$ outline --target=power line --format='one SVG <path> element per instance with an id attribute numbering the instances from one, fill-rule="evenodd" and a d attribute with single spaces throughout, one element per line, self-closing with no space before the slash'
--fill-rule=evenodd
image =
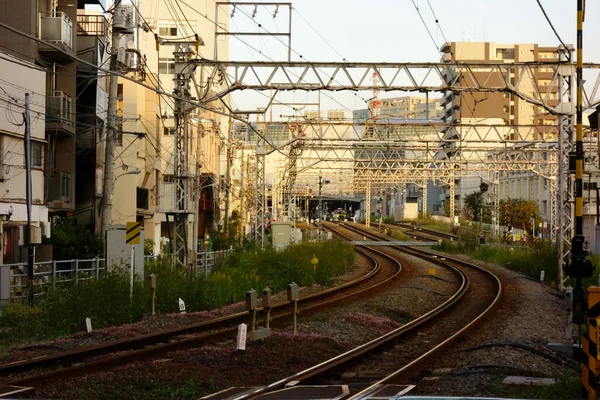
<path id="1" fill-rule="evenodd" d="M 307 19 L 303 17 L 295 7 L 292 7 L 292 10 L 297 13 L 300 18 L 305 21 L 308 25 L 325 43 L 341 58 L 343 62 L 347 62 L 346 58 L 341 55 L 331 44 L 325 37 L 321 35 L 321 33 L 317 31 L 317 29 L 313 27 L 313 26 Z"/>
<path id="2" fill-rule="evenodd" d="M 413 5 L 415 8 L 423 24 L 426 29 L 429 36 L 437 51 L 441 54 L 443 54 L 442 53 L 438 47 L 438 46 L 430 31 L 428 26 L 423 17 L 418 6 L 415 2 L 414 0 L 411 0 Z"/>
<path id="3" fill-rule="evenodd" d="M 152 90 L 157 93 L 168 96 L 174 99 L 182 101 L 203 109 L 213 112 L 217 114 L 227 116 L 241 122 L 246 125 L 260 137 L 269 145 L 283 154 L 271 141 L 259 132 L 247 121 L 234 115 L 209 107 L 204 104 L 156 89 L 125 74 L 98 66 L 69 53 L 53 43 L 46 41 L 31 34 L 22 31 L 10 25 L 0 21 L 0 27 L 22 36 L 26 37 L 39 43 L 42 43 L 67 56 L 73 60 L 108 74 L 115 75 L 125 80 L 128 80 L 148 89 Z"/>
<path id="4" fill-rule="evenodd" d="M 567 50 L 567 47 L 559 35 L 553 24 L 545 10 L 541 2 L 541 0 L 536 0 L 539 7 L 547 21 L 554 33 L 557 38 L 562 45 L 565 50 Z M 569 60 L 570 58 L 570 52 L 567 52 L 567 56 Z"/>

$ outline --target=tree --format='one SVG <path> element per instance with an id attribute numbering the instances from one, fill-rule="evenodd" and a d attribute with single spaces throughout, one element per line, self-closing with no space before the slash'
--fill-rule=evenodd
<path id="1" fill-rule="evenodd" d="M 521 229 L 526 229 L 531 232 L 532 228 L 532 217 L 536 219 L 534 223 L 537 225 L 541 221 L 541 217 L 539 215 L 537 204 L 535 201 L 530 201 L 522 199 L 509 199 L 500 201 L 500 223 L 506 226 L 510 226 Z"/>
<path id="2" fill-rule="evenodd" d="M 91 232 L 82 225 L 74 225 L 72 218 L 65 218 L 60 220 L 52 226 L 51 239 L 45 239 L 45 242 L 53 245 L 53 258 L 57 260 L 82 259 L 89 259 L 99 257 L 102 252 L 102 243 L 99 236 Z"/>
<path id="3" fill-rule="evenodd" d="M 467 216 L 471 216 L 471 218 L 466 218 L 478 222 L 491 223 L 491 212 L 490 208 L 485 205 L 485 198 L 482 192 L 474 192 L 470 194 L 465 196 L 464 201 L 464 206 L 463 215 Z"/>

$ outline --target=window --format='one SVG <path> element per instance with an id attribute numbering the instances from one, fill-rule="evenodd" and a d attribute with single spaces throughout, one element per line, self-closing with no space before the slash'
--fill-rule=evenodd
<path id="1" fill-rule="evenodd" d="M 164 174 L 163 177 L 163 182 L 166 183 L 174 183 L 175 179 L 173 174 Z"/>
<path id="2" fill-rule="evenodd" d="M 137 209 L 141 209 L 148 210 L 149 206 L 149 190 L 145 188 L 142 188 L 138 187 L 137 190 L 136 197 Z"/>
<path id="3" fill-rule="evenodd" d="M 70 174 L 65 172 L 61 172 L 61 197 L 68 200 L 70 196 Z"/>
<path id="4" fill-rule="evenodd" d="M 175 67 L 174 58 L 161 58 L 163 57 L 159 58 L 159 74 L 174 74 L 175 72 Z"/>
<path id="5" fill-rule="evenodd" d="M 159 36 L 164 37 L 162 36 L 176 37 L 178 34 L 178 30 L 175 24 L 169 23 L 165 23 L 165 24 L 159 27 Z"/>
<path id="6" fill-rule="evenodd" d="M 43 157 L 42 158 L 43 150 L 43 143 L 39 142 L 32 141 L 31 144 L 31 167 L 35 167 L 40 168 L 42 167 Z"/>
<path id="7" fill-rule="evenodd" d="M 173 127 L 164 127 L 163 130 L 163 136 L 173 136 L 175 133 L 175 128 Z"/>
<path id="8" fill-rule="evenodd" d="M 496 52 L 496 58 L 499 59 L 505 59 L 503 60 L 510 59 L 514 59 L 514 49 L 497 49 Z"/>

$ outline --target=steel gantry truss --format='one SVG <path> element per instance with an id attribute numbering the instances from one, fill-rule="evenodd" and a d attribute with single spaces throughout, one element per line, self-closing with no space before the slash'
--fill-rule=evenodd
<path id="1" fill-rule="evenodd" d="M 247 62 L 196 60 L 190 61 L 205 68 L 222 81 L 222 89 L 205 100 L 217 100 L 236 91 L 253 89 L 268 97 L 271 106 L 279 91 L 305 91 L 374 90 L 385 91 L 462 93 L 485 92 L 508 92 L 559 117 L 558 127 L 531 125 L 488 125 L 446 124 L 434 122 L 418 123 L 383 118 L 376 121 L 335 122 L 318 120 L 300 122 L 305 138 L 302 157 L 296 160 L 296 170 L 307 172 L 314 168 L 338 170 L 351 174 L 354 185 L 363 183 L 369 198 L 372 183 L 421 182 L 426 178 L 448 182 L 451 191 L 450 202 L 454 202 L 454 183 L 465 171 L 493 171 L 495 207 L 498 201 L 498 186 L 502 172 L 532 172 L 548 179 L 556 197 L 550 207 L 557 221 L 561 260 L 568 256 L 568 242 L 571 238 L 570 192 L 566 160 L 572 139 L 574 110 L 572 104 L 574 73 L 574 64 L 565 60 L 564 51 L 559 62 L 511 62 L 396 63 L 274 62 Z M 583 91 L 583 110 L 600 105 L 600 77 L 598 64 L 584 64 L 587 81 Z M 541 68 L 552 71 L 552 78 L 541 83 L 535 76 Z M 264 185 L 258 176 L 257 184 Z"/>

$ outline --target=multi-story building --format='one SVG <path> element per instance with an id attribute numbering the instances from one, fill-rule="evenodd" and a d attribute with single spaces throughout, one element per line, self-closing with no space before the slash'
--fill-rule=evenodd
<path id="1" fill-rule="evenodd" d="M 457 92 L 447 91 L 440 102 L 442 107 L 441 120 L 451 124 L 459 123 L 468 124 L 539 125 L 533 130 L 520 129 L 521 134 L 528 132 L 524 137 L 516 138 L 513 130 L 507 129 L 507 140 L 537 140 L 542 139 L 551 140 L 557 137 L 557 118 L 545 110 L 510 93 L 496 92 Z M 443 55 L 442 60 L 449 63 L 456 62 L 475 62 L 484 64 L 488 62 L 510 62 L 558 61 L 558 47 L 543 47 L 536 44 L 499 44 L 491 42 L 447 42 L 441 48 Z M 548 105 L 552 107 L 558 104 L 558 85 L 551 85 L 554 72 L 552 68 L 542 66 L 534 69 L 534 76 L 519 83 L 519 90 L 523 92 L 529 91 L 534 98 L 535 84 L 539 86 L 540 92 L 549 93 Z M 489 69 L 471 69 L 468 74 L 459 68 L 450 65 L 444 73 L 459 77 L 459 84 L 470 85 L 474 84 L 473 79 L 483 82 L 487 79 L 501 79 L 497 77 L 489 77 Z M 457 211 L 461 208 L 465 196 L 477 190 L 478 186 L 472 183 L 488 176 L 482 173 L 479 177 L 471 174 L 464 179 L 456 181 L 455 200 Z M 446 130 L 444 138 L 450 141 L 459 139 L 457 135 L 474 135 L 475 130 L 465 131 L 451 127 Z M 449 190 L 442 192 L 443 201 L 447 201 Z M 453 155 L 452 148 L 453 144 L 449 144 L 446 154 Z M 473 137 L 462 137 L 461 140 L 471 140 Z M 504 195 L 506 191 L 501 191 L 500 196 Z M 511 83 L 515 84 L 513 75 Z M 483 142 L 479 147 L 487 145 Z"/>
<path id="2" fill-rule="evenodd" d="M 443 110 L 440 98 L 428 98 L 420 96 L 404 96 L 378 99 L 380 110 L 380 118 L 393 117 L 411 119 L 434 120 L 440 118 L 440 115 Z M 374 99 L 368 100 L 368 108 L 354 111 L 353 115 L 357 118 L 365 119 L 370 118 L 369 110 L 372 109 Z"/>
<path id="3" fill-rule="evenodd" d="M 489 118 L 502 118 L 507 125 L 556 125 L 556 117 L 537 106 L 509 93 L 497 92 L 488 93 L 456 92 L 449 91 L 442 96 L 441 105 L 443 109 L 441 116 L 447 122 L 459 122 L 464 118 L 484 119 Z M 558 62 L 558 47 L 542 47 L 536 44 L 513 44 L 507 45 L 490 42 L 447 42 L 440 48 L 445 62 L 475 62 L 479 63 L 494 62 L 532 62 L 537 61 Z M 454 75 L 459 74 L 460 81 L 465 85 L 473 85 L 472 77 L 482 82 L 490 75 L 488 70 L 483 71 L 471 70 L 469 74 L 450 66 L 446 72 Z M 551 82 L 554 72 L 552 68 L 546 67 L 535 68 L 533 78 L 540 87 L 541 91 L 547 90 Z M 551 89 L 548 105 L 552 107 L 558 105 L 557 88 L 555 84 Z M 522 80 L 519 84 L 520 91 L 526 92 L 528 83 L 532 96 L 535 89 L 531 81 Z M 557 132 L 549 127 L 545 132 Z M 544 129 L 535 132 L 542 135 Z M 513 85 L 515 77 L 511 77 Z"/>
<path id="4" fill-rule="evenodd" d="M 76 210 L 72 213 L 77 224 L 85 225 L 93 232 L 100 233 L 101 201 L 103 183 L 104 161 L 104 144 L 108 97 L 107 93 L 109 77 L 105 75 L 96 68 L 79 62 L 77 68 L 77 97 L 76 106 L 79 111 L 76 116 L 78 127 L 76 138 L 76 150 L 75 203 Z M 77 13 L 77 57 L 97 66 L 105 66 L 109 57 L 108 52 L 108 21 L 102 14 L 81 8 Z"/>
<path id="5" fill-rule="evenodd" d="M 105 0 L 80 0 L 75 3 L 70 0 L 23 0 L 15 2 L 0 2 L 0 14 L 15 27 L 25 33 L 41 39 L 45 42 L 39 42 L 13 32 L 2 30 L 0 37 L 0 48 L 16 58 L 36 65 L 45 72 L 43 86 L 28 75 L 19 76 L 14 68 L 2 68 L 5 73 L 3 79 L 7 82 L 22 82 L 24 88 L 30 89 L 30 85 L 35 85 L 35 96 L 43 96 L 45 101 L 35 100 L 38 104 L 43 104 L 44 110 L 38 114 L 44 117 L 44 124 L 37 124 L 32 127 L 36 130 L 34 154 L 35 161 L 42 164 L 35 166 L 34 177 L 43 173 L 44 179 L 34 178 L 34 192 L 42 190 L 33 200 L 41 203 L 35 206 L 47 211 L 49 218 L 71 215 L 75 209 L 76 165 L 76 138 L 80 128 L 88 123 L 79 120 L 78 116 L 90 110 L 80 111 L 76 103 L 79 65 L 70 58 L 79 54 L 78 39 L 78 10 L 89 4 L 106 6 Z M 43 136 L 39 136 L 40 127 L 44 127 Z M 15 189 L 11 192 L 18 196 L 19 190 Z"/>
<path id="6" fill-rule="evenodd" d="M 0 46 L 8 52 L 18 57 L 26 59 L 46 68 L 46 139 L 47 143 L 44 161 L 45 185 L 45 199 L 51 216 L 64 216 L 75 210 L 75 192 L 76 116 L 78 111 L 75 104 L 77 79 L 76 75 L 77 65 L 69 56 L 76 56 L 77 46 L 76 24 L 77 10 L 70 0 L 26 0 L 17 2 L 0 2 L 0 13 L 14 26 L 27 33 L 38 37 L 56 46 L 50 46 L 4 30 L 0 39 Z M 98 3 L 98 1 L 82 1 L 77 4 Z"/>
<path id="7" fill-rule="evenodd" d="M 46 101 L 46 70 L 34 64 L 11 56 L 5 53 L 0 53 L 0 68 L 3 72 L 0 82 L 0 106 L 3 110 L 0 114 L 0 190 L 0 229 L 3 245 L 0 254 L 0 264 L 21 262 L 20 245 L 24 244 L 24 229 L 27 222 L 24 136 L 25 132 L 24 117 L 25 94 L 29 94 L 30 109 L 32 200 L 32 222 L 37 235 L 33 236 L 39 239 L 41 233 L 49 234 L 48 209 L 45 201 L 44 164 L 46 142 L 45 125 Z"/>
<path id="8" fill-rule="evenodd" d="M 161 178 L 161 155 L 160 131 L 161 127 L 159 105 L 155 92 L 131 81 L 119 79 L 118 88 L 117 107 L 118 127 L 115 139 L 115 181 L 112 214 L 112 223 L 124 225 L 128 222 L 134 221 L 143 223 L 144 231 L 144 238 L 152 240 L 154 244 L 154 249 L 156 253 L 160 252 L 161 234 L 161 216 L 157 211 L 159 206 L 158 191 L 158 183 Z"/>
<path id="9" fill-rule="evenodd" d="M 171 8 L 168 1 L 158 0 L 151 2 L 140 2 L 139 7 L 143 28 L 137 31 L 138 48 L 146 57 L 146 64 L 149 73 L 157 73 L 158 80 L 152 83 L 167 93 L 173 93 L 175 72 L 174 52 L 181 46 L 186 50 L 194 45 L 194 35 L 198 34 L 202 44 L 198 52 L 211 58 L 217 48 L 220 59 L 227 59 L 229 54 L 229 37 L 224 35 L 215 40 L 216 11 L 214 3 L 207 0 L 194 2 L 194 8 L 207 11 L 205 16 L 189 10 L 182 10 Z M 198 238 L 203 238 L 209 230 L 215 227 L 220 215 L 219 191 L 221 171 L 221 161 L 226 152 L 227 146 L 226 140 L 229 127 L 229 119 L 217 113 L 203 109 L 197 109 L 191 119 L 192 125 L 189 130 L 192 144 L 188 160 L 188 169 L 193 178 L 191 187 L 193 201 L 188 201 L 189 209 L 189 232 L 194 232 L 188 236 L 191 248 L 195 247 Z M 160 100 L 160 112 L 161 116 L 159 129 L 161 157 L 162 161 L 161 174 L 158 184 L 158 210 L 161 220 L 161 236 L 169 237 L 167 214 L 175 209 L 175 184 L 173 171 L 174 161 L 174 101 L 163 96 Z M 195 77 L 203 97 L 213 95 L 220 89 L 217 82 L 209 81 L 210 71 L 203 67 L 195 69 Z M 227 7 L 220 7 L 218 13 L 219 29 L 229 30 L 229 11 Z M 224 97 L 220 102 L 211 102 L 207 107 L 227 112 L 230 100 Z M 191 97 L 199 98 L 195 90 L 195 85 L 191 83 Z M 160 44 L 157 52 L 157 37 Z"/>

